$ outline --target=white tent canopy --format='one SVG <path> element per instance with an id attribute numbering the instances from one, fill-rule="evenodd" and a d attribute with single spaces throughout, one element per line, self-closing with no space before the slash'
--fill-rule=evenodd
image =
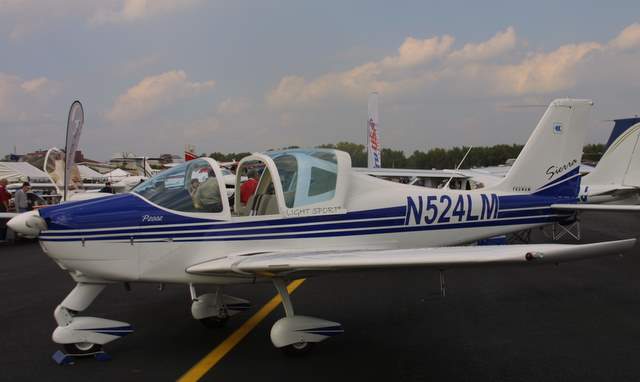
<path id="1" fill-rule="evenodd" d="M 27 181 L 37 183 L 49 183 L 50 179 L 46 173 L 27 162 L 0 162 L 0 179 L 7 179 L 9 183 L 15 183 Z"/>
<path id="2" fill-rule="evenodd" d="M 103 174 L 103 176 L 108 178 L 109 180 L 117 182 L 118 181 L 130 176 L 130 175 L 127 171 L 117 168 L 112 171 L 105 174 Z"/>
<path id="3" fill-rule="evenodd" d="M 106 176 L 84 165 L 77 165 L 80 175 L 83 180 L 97 180 L 95 181 L 103 180 L 107 177 Z"/>

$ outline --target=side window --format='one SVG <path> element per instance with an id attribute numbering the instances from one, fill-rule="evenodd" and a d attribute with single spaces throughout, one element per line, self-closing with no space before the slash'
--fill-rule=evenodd
<path id="1" fill-rule="evenodd" d="M 295 204 L 298 181 L 298 162 L 294 155 L 282 155 L 274 159 L 274 162 L 277 168 L 280 178 L 284 195 L 285 204 L 288 208 L 292 208 Z"/>
<path id="2" fill-rule="evenodd" d="M 333 152 L 317 151 L 298 151 L 279 155 L 273 159 L 279 173 L 282 185 L 286 207 L 290 208 L 308 205 L 328 201 L 334 198 L 336 189 L 337 177 L 337 158 Z"/>
<path id="3" fill-rule="evenodd" d="M 213 169 L 205 159 L 191 161 L 163 172 L 136 187 L 133 191 L 154 203 L 169 209 L 185 212 L 206 212 L 213 213 L 222 211 L 223 207 L 219 185 Z"/>

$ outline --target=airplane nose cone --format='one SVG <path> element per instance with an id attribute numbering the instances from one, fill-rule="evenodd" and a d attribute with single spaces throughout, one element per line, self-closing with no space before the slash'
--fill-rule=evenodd
<path id="1" fill-rule="evenodd" d="M 47 229 L 46 223 L 37 211 L 31 211 L 20 214 L 14 217 L 7 222 L 7 226 L 13 231 L 22 235 L 26 237 L 37 237 L 41 231 Z"/>

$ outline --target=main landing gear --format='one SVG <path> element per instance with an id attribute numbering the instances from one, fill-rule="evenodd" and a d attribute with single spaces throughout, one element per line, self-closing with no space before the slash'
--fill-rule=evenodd
<path id="1" fill-rule="evenodd" d="M 211 328 L 218 328 L 224 326 L 230 317 L 251 308 L 250 302 L 246 300 L 223 294 L 222 288 L 218 287 L 215 293 L 208 293 L 198 296 L 194 284 L 189 284 L 192 302 L 191 311 L 193 317 L 201 322 L 205 326 Z"/>
<path id="2" fill-rule="evenodd" d="M 54 331 L 52 337 L 54 342 L 63 345 L 66 355 L 73 357 L 95 355 L 102 353 L 102 345 L 113 341 L 133 332 L 133 328 L 129 323 L 100 318 L 77 316 L 77 313 L 85 310 L 103 290 L 107 284 L 78 282 L 76 286 L 54 311 L 54 316 L 58 326 Z"/>
<path id="3" fill-rule="evenodd" d="M 320 342 L 330 337 L 344 332 L 341 324 L 317 318 L 305 316 L 296 316 L 291 302 L 290 295 L 283 279 L 276 278 L 272 280 L 282 300 L 282 304 L 285 312 L 285 317 L 277 321 L 273 326 L 270 334 L 271 340 L 274 346 L 283 350 L 286 354 L 293 355 L 301 355 L 308 352 L 314 343 Z"/>

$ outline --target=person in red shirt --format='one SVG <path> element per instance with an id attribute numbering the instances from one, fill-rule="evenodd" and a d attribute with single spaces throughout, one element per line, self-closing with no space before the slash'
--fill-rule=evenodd
<path id="1" fill-rule="evenodd" d="M 9 200 L 11 199 L 11 195 L 10 194 L 6 189 L 8 182 L 6 179 L 0 179 L 0 212 L 8 212 L 9 210 Z"/>
<path id="2" fill-rule="evenodd" d="M 257 170 L 249 170 L 248 175 L 248 180 L 241 185 L 240 190 L 240 200 L 242 205 L 246 205 L 250 198 L 255 192 L 258 184 L 258 180 L 259 176 Z"/>
<path id="3" fill-rule="evenodd" d="M 6 189 L 8 182 L 6 179 L 0 179 L 0 213 L 9 211 L 9 201 L 11 197 L 10 193 Z M 6 238 L 6 233 L 7 229 L 4 220 L 0 224 L 0 241 L 5 240 Z"/>

